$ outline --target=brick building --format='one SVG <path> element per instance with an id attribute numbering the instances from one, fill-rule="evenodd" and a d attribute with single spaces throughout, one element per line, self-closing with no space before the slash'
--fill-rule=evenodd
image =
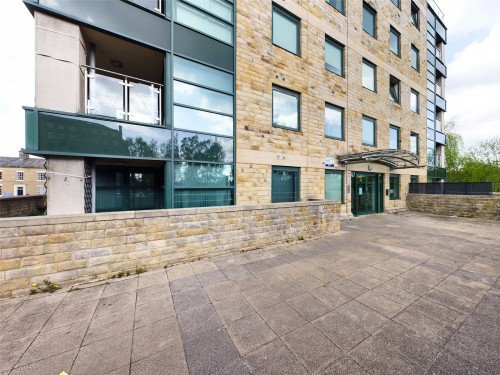
<path id="1" fill-rule="evenodd" d="M 404 208 L 408 183 L 443 178 L 439 156 L 446 141 L 441 131 L 445 69 L 443 61 L 446 31 L 436 6 L 421 0 L 313 0 L 309 1 L 153 0 L 63 1 L 23 0 L 36 19 L 36 87 L 35 108 L 26 108 L 27 152 L 47 157 L 48 171 L 53 174 L 47 184 L 48 214 L 269 203 L 315 199 L 341 200 L 344 213 L 359 215 Z"/>

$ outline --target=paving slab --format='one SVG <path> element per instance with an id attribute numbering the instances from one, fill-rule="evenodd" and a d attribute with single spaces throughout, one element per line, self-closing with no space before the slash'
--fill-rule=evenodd
<path id="1" fill-rule="evenodd" d="M 272 330 L 258 314 L 251 314 L 228 324 L 227 329 L 236 347 L 242 356 L 249 353 L 271 341 L 277 338 L 276 334 Z"/>
<path id="2" fill-rule="evenodd" d="M 294 375 L 307 374 L 307 371 L 296 358 L 292 352 L 285 346 L 281 340 L 277 339 L 263 346 L 245 357 L 245 361 L 249 369 L 252 374 L 272 375 L 285 374 Z"/>
<path id="3" fill-rule="evenodd" d="M 287 333 L 307 323 L 307 320 L 303 317 L 286 303 L 283 302 L 262 310 L 260 311 L 260 315 L 269 326 L 278 336 L 282 336 Z"/>

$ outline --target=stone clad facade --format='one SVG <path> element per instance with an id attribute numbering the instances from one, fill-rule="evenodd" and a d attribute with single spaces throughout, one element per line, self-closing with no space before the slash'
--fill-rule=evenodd
<path id="1" fill-rule="evenodd" d="M 426 118 L 425 114 L 426 76 L 425 58 L 426 44 L 426 2 L 414 1 L 420 9 L 420 30 L 410 22 L 410 0 L 402 0 L 400 10 L 390 0 L 366 1 L 377 13 L 377 32 L 376 39 L 362 30 L 363 1 L 346 1 L 345 16 L 323 0 L 299 1 L 277 1 L 273 2 L 300 19 L 300 56 L 291 53 L 272 43 L 272 1 L 237 2 L 236 94 L 237 134 L 237 204 L 271 203 L 271 165 L 300 167 L 301 199 L 321 199 L 325 197 L 325 158 L 334 158 L 334 169 L 344 171 L 346 206 L 341 211 L 350 213 L 351 196 L 350 191 L 351 171 L 384 173 L 384 190 L 389 187 L 390 173 L 400 175 L 400 200 L 391 200 L 385 195 L 384 210 L 404 208 L 410 175 L 418 176 L 420 182 L 426 182 L 426 170 L 422 168 L 390 171 L 385 165 L 367 163 L 348 165 L 347 175 L 337 159 L 338 155 L 389 148 L 389 125 L 400 127 L 400 150 L 410 150 L 410 132 L 419 134 L 419 153 L 421 164 L 425 165 Z M 300 131 L 295 131 L 272 127 L 272 90 L 273 84 L 300 93 Z M 340 141 L 325 137 L 325 102 L 344 109 L 344 140 Z M 325 36 L 344 46 L 344 77 L 339 76 L 325 69 Z M 362 115 L 376 119 L 376 147 L 362 145 Z M 376 93 L 362 87 L 362 59 L 368 60 L 376 66 Z M 400 58 L 389 50 L 389 30 L 392 25 L 401 35 Z M 394 104 L 389 97 L 389 80 L 391 75 L 400 80 L 401 104 Z M 420 52 L 420 72 L 410 66 L 410 44 L 416 45 Z M 410 112 L 410 89 L 419 92 L 419 113 Z"/>

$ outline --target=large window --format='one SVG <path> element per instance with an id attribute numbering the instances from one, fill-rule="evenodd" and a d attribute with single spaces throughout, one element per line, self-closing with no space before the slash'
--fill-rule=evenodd
<path id="1" fill-rule="evenodd" d="M 400 104 L 400 80 L 392 76 L 390 76 L 390 80 L 389 95 L 390 100 L 395 103 Z"/>
<path id="2" fill-rule="evenodd" d="M 418 149 L 419 143 L 419 138 L 418 134 L 415 133 L 411 133 L 410 138 L 410 151 L 416 155 L 420 154 L 419 153 Z"/>
<path id="3" fill-rule="evenodd" d="M 390 135 L 389 148 L 392 149 L 399 149 L 400 147 L 400 128 L 392 125 L 390 127 Z"/>
<path id="4" fill-rule="evenodd" d="M 418 6 L 412 1 L 411 4 L 411 20 L 412 24 L 419 28 L 420 21 L 419 10 Z"/>
<path id="5" fill-rule="evenodd" d="M 392 27 L 390 29 L 390 48 L 391 52 L 392 52 L 398 56 L 400 56 L 401 55 L 400 50 L 400 43 L 401 35 L 397 30 Z"/>
<path id="6" fill-rule="evenodd" d="M 412 112 L 418 113 L 419 111 L 419 93 L 416 91 L 412 89 L 411 91 L 410 102 L 410 108 Z"/>
<path id="7" fill-rule="evenodd" d="M 325 1 L 336 9 L 343 14 L 345 13 L 345 4 L 344 0 L 327 0 Z"/>
<path id="8" fill-rule="evenodd" d="M 343 175 L 343 171 L 327 170 L 325 172 L 325 200 L 331 200 L 338 201 L 344 203 L 345 201 L 344 197 L 344 193 L 343 186 L 344 188 Z"/>
<path id="9" fill-rule="evenodd" d="M 343 121 L 344 123 L 343 114 L 344 110 L 342 108 L 329 104 L 325 104 L 325 136 L 329 137 L 342 140 L 343 138 Z"/>
<path id="10" fill-rule="evenodd" d="M 391 174 L 389 178 L 390 192 L 389 199 L 392 200 L 396 200 L 400 199 L 400 175 Z"/>
<path id="11" fill-rule="evenodd" d="M 376 120 L 372 118 L 365 116 L 363 116 L 362 121 L 362 143 L 365 145 L 371 146 L 375 146 L 376 144 Z"/>
<path id="12" fill-rule="evenodd" d="M 366 3 L 363 3 L 363 30 L 369 34 L 374 37 L 376 37 L 376 11 Z"/>
<path id="13" fill-rule="evenodd" d="M 419 64 L 420 66 L 419 57 L 419 51 L 412 43 L 411 48 L 411 66 L 418 71 L 419 71 Z"/>
<path id="14" fill-rule="evenodd" d="M 300 94 L 277 86 L 273 86 L 273 104 L 272 123 L 274 127 L 281 127 L 293 130 L 299 130 Z"/>
<path id="15" fill-rule="evenodd" d="M 362 65 L 362 86 L 372 91 L 376 91 L 376 66 L 366 60 L 363 60 Z"/>
<path id="16" fill-rule="evenodd" d="M 272 203 L 290 202 L 300 201 L 300 168 L 291 167 L 272 166 Z"/>
<path id="17" fill-rule="evenodd" d="M 274 44 L 296 55 L 300 55 L 300 19 L 299 19 L 283 9 L 273 5 L 272 35 L 272 40 Z"/>
<path id="18" fill-rule="evenodd" d="M 338 43 L 326 37 L 325 44 L 325 65 L 326 69 L 340 76 L 343 76 L 343 65 L 344 65 L 343 61 L 344 47 Z"/>
<path id="19" fill-rule="evenodd" d="M 176 11 L 175 13 L 177 21 L 229 44 L 233 44 L 233 27 L 231 24 L 224 22 L 221 18 L 227 17 L 227 8 L 223 10 L 219 7 L 214 13 L 218 13 L 220 18 L 215 17 L 207 14 L 203 11 L 179 1 L 175 1 L 176 7 Z M 197 5 L 204 8 L 208 7 L 212 8 L 210 4 L 203 6 L 198 3 L 205 3 L 203 2 L 196 2 Z M 231 15 L 232 13 L 232 4 L 226 3 L 226 7 L 231 7 Z"/>

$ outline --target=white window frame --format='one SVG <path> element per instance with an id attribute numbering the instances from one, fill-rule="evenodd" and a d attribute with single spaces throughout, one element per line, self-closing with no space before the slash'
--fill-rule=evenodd
<path id="1" fill-rule="evenodd" d="M 24 171 L 16 171 L 16 177 L 17 181 L 24 181 Z M 20 174 L 22 174 L 22 178 L 20 180 L 19 178 Z"/>
<path id="2" fill-rule="evenodd" d="M 45 171 L 37 171 L 37 181 L 46 181 Z M 40 177 L 41 174 L 43 177 L 43 179 L 38 178 Z"/>

